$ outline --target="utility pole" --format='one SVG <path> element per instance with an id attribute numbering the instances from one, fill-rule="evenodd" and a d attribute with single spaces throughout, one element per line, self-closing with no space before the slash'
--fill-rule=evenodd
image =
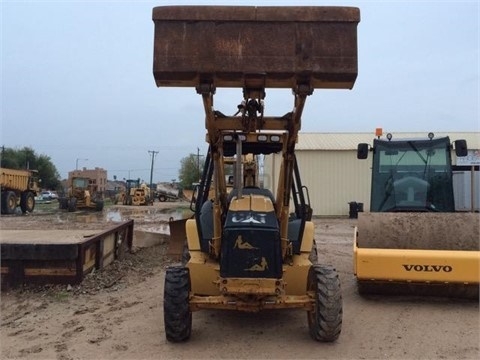
<path id="1" fill-rule="evenodd" d="M 152 154 L 151 170 L 150 177 L 150 190 L 153 191 L 152 187 L 153 185 L 153 173 L 154 159 L 156 154 L 158 154 L 158 151 L 147 151 Z"/>
<path id="2" fill-rule="evenodd" d="M 200 182 L 200 160 L 199 162 L 200 156 L 200 150 L 197 146 L 197 169 L 198 179 Z"/>

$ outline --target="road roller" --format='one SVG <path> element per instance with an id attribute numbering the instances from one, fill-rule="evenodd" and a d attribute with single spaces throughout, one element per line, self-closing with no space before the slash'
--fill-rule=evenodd
<path id="1" fill-rule="evenodd" d="M 426 138 L 406 139 L 395 139 L 389 132 L 386 139 L 380 136 L 373 141 L 373 146 L 363 143 L 357 146 L 357 159 L 367 159 L 372 152 L 372 170 L 370 212 L 358 213 L 358 222 L 354 232 L 353 252 L 354 270 L 360 294 L 406 294 L 474 298 L 478 298 L 479 281 L 480 277 L 479 214 L 472 212 L 455 212 L 452 173 L 452 152 L 454 147 L 457 158 L 468 155 L 466 140 L 456 140 L 452 144 L 448 136 L 436 138 L 432 132 Z"/>

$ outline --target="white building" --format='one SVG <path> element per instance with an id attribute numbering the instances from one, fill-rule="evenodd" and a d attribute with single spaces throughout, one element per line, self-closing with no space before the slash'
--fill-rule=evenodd
<path id="1" fill-rule="evenodd" d="M 308 188 L 310 203 L 313 209 L 313 215 L 328 216 L 340 216 L 349 214 L 349 202 L 363 203 L 364 212 L 370 210 L 371 165 L 372 159 L 371 155 L 367 160 L 358 160 L 356 155 L 358 143 L 364 143 L 373 144 L 374 133 L 299 133 L 296 154 L 303 184 Z M 480 164 L 480 132 L 452 132 L 448 133 L 435 133 L 435 137 L 449 136 L 451 141 L 465 138 L 469 151 L 469 157 L 456 159 L 454 150 L 451 155 L 454 167 L 454 187 L 456 206 L 457 210 L 470 211 L 473 198 L 474 207 L 478 212 L 480 201 L 480 178 L 478 169 Z M 279 169 L 281 161 L 280 154 L 266 157 L 264 163 L 264 187 L 269 188 L 275 195 Z M 419 133 L 391 132 L 395 138 L 411 138 L 426 137 L 428 133 Z M 476 171 L 471 176 L 472 166 Z"/>

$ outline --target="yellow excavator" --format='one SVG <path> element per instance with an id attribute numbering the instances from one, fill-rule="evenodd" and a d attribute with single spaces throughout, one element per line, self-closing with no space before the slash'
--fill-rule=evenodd
<path id="1" fill-rule="evenodd" d="M 448 136 L 436 138 L 431 132 L 425 138 L 407 139 L 396 139 L 389 132 L 386 139 L 379 136 L 373 142 L 373 148 L 365 143 L 358 145 L 357 158 L 366 159 L 370 151 L 373 155 L 370 212 L 359 213 L 354 236 L 354 267 L 359 293 L 364 294 L 410 294 L 478 298 L 480 276 L 479 213 L 455 212 L 452 172 L 451 150 L 454 144 L 456 157 L 467 156 L 467 145 L 465 140 L 457 140 L 452 144 Z"/>
<path id="2" fill-rule="evenodd" d="M 209 147 L 196 200 L 194 217 L 186 220 L 185 228 L 189 257 L 187 263 L 166 268 L 164 292 L 164 319 L 166 339 L 172 342 L 181 342 L 190 339 L 192 328 L 192 312 L 204 309 L 218 309 L 256 312 L 268 309 L 302 309 L 306 311 L 309 334 L 316 341 L 333 342 L 340 336 L 343 310 L 339 276 L 333 266 L 316 263 L 312 213 L 301 179 L 295 152 L 298 133 L 301 128 L 301 118 L 307 97 L 317 88 L 352 89 L 357 75 L 357 25 L 360 20 L 360 9 L 351 7 L 294 7 L 214 6 L 165 6 L 152 9 L 155 28 L 153 72 L 157 87 L 194 87 L 203 100 L 207 143 Z M 268 189 L 259 187 L 255 165 L 250 166 L 243 155 L 270 155 L 277 153 L 283 154 L 276 195 Z M 267 88 L 288 88 L 294 93 L 292 111 L 279 116 L 266 115 L 264 102 Z M 242 88 L 243 99 L 232 105 L 232 117 L 214 109 L 214 95 L 219 87 Z M 225 172 L 225 159 L 236 158 L 232 190 L 227 187 Z M 209 196 L 212 186 L 214 191 L 213 202 Z"/>

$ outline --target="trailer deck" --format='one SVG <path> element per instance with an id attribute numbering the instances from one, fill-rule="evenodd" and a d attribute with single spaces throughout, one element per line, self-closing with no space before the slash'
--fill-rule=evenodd
<path id="1" fill-rule="evenodd" d="M 2 287 L 19 285 L 23 283 L 51 283 L 78 284 L 83 280 L 84 276 L 94 269 L 104 268 L 115 260 L 123 257 L 126 251 L 131 249 L 133 241 L 133 219 L 119 224 L 102 231 L 94 230 L 4 230 L 0 232 L 1 266 L 1 277 Z"/>

